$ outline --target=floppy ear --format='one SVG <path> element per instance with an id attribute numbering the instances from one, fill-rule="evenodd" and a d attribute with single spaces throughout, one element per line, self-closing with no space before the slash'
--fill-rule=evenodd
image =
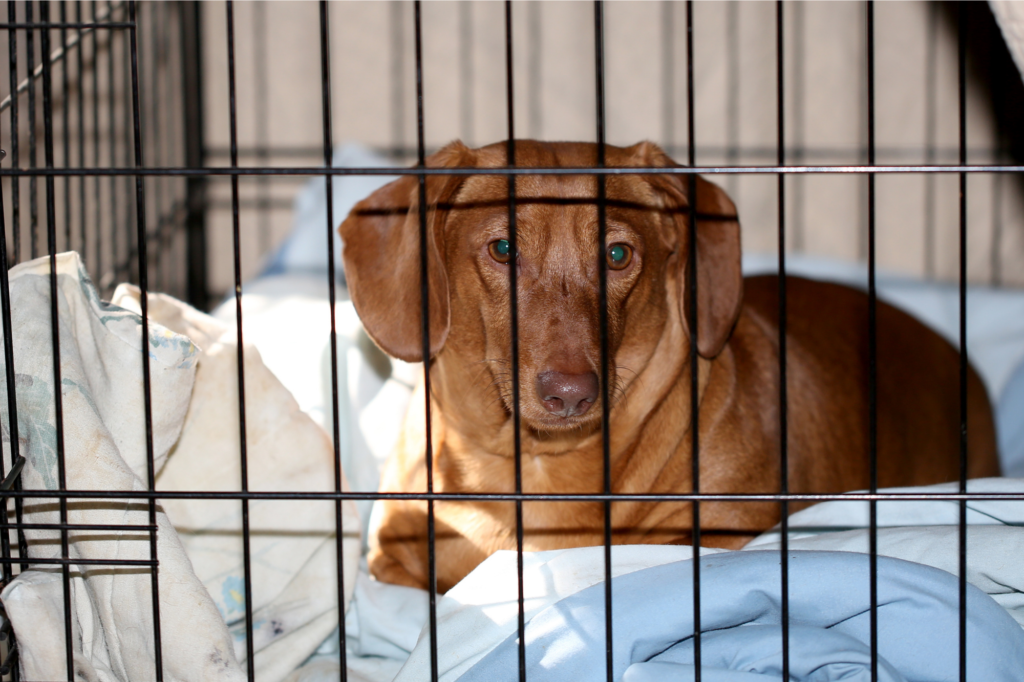
<path id="1" fill-rule="evenodd" d="M 705 358 L 715 358 L 725 345 L 740 314 L 743 292 L 740 228 L 735 206 L 724 190 L 698 176 L 696 180 L 697 342 L 698 353 Z M 674 221 L 679 244 L 688 244 L 690 231 L 689 201 L 690 177 L 683 175 L 647 176 L 652 185 L 662 195 Z M 671 167 L 678 167 L 662 150 L 652 143 L 644 142 L 634 147 L 634 154 L 642 159 L 643 165 Z M 688 326 L 691 320 L 689 313 L 690 299 L 686 274 L 688 255 L 681 249 L 679 266 L 680 300 L 683 323 Z"/>
<path id="2" fill-rule="evenodd" d="M 421 290 L 421 241 L 419 189 L 419 177 L 406 175 L 376 191 L 354 207 L 339 229 L 343 244 L 343 262 L 350 296 L 368 333 L 379 346 L 390 355 L 409 362 L 423 361 Z M 426 176 L 427 211 L 427 268 L 430 357 L 434 357 L 444 345 L 448 334 L 450 317 L 448 280 L 443 257 L 443 229 L 448 210 L 448 202 L 461 183 L 462 176 Z M 470 150 L 457 140 L 427 159 L 427 167 L 452 167 L 469 165 Z"/>

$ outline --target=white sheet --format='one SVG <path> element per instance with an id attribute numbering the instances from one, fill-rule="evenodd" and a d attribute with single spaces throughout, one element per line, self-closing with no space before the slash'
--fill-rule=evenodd
<path id="1" fill-rule="evenodd" d="M 69 489 L 142 491 L 147 470 L 138 289 L 119 286 L 114 305 L 101 302 L 74 253 L 58 255 L 59 311 L 65 457 Z M 236 335 L 214 319 L 166 296 L 151 294 L 149 311 L 154 455 L 158 490 L 238 490 L 240 485 Z M 240 502 L 187 499 L 164 499 L 157 514 L 162 648 L 165 680 L 240 680 L 246 650 Z M 317 649 L 338 624 L 338 575 L 334 502 L 260 501 L 249 502 L 256 680 L 280 681 Z M 75 675 L 84 679 L 125 682 L 155 678 L 150 574 L 146 571 L 89 564 L 72 564 L 71 592 Z M 258 351 L 248 346 L 245 358 L 249 490 L 333 490 L 335 467 L 331 442 L 261 361 Z M 57 488 L 56 437 L 50 333 L 49 262 L 45 258 L 16 267 L 10 272 L 17 378 L 19 441 L 27 463 L 21 479 L 28 490 Z M 38 564 L 18 576 L 1 594 L 18 638 L 24 679 L 66 679 L 61 571 Z M 149 560 L 150 545 L 145 531 L 70 531 L 71 560 Z M 68 503 L 71 524 L 148 524 L 148 507 L 115 500 Z M 345 601 L 354 588 L 360 545 L 358 512 L 348 501 L 343 506 Z M 60 557 L 60 533 L 28 529 L 30 558 Z M 57 505 L 51 500 L 29 500 L 24 508 L 27 523 L 58 523 Z M 5 439 L 10 440 L 6 395 L 0 400 Z M 3 450 L 9 468 L 9 442 Z"/>
<path id="2" fill-rule="evenodd" d="M 130 491 L 145 490 L 146 459 L 140 318 L 128 311 L 100 302 L 76 254 L 57 256 L 61 386 L 66 480 L 69 489 Z M 78 563 L 72 565 L 71 593 L 75 679 L 128 682 L 155 678 L 151 580 L 149 572 Z M 49 261 L 43 258 L 11 268 L 10 279 L 20 449 L 27 462 L 21 478 L 25 489 L 52 490 L 58 488 L 57 437 L 52 370 Z M 244 680 L 223 620 L 192 567 L 164 512 L 157 512 L 161 626 L 164 680 Z M 22 678 L 33 680 L 67 679 L 64 632 L 63 585 L 59 569 L 39 564 L 17 576 L 0 595 L 18 638 Z M 164 462 L 183 425 L 200 351 L 190 340 L 153 323 L 149 343 L 153 385 L 153 442 L 156 468 Z M 69 531 L 70 557 L 74 560 L 149 560 L 150 548 L 146 531 Z M 67 520 L 73 524 L 148 524 L 148 506 L 126 499 L 94 503 L 70 501 Z M 60 532 L 26 529 L 30 558 L 60 558 Z M 56 500 L 35 499 L 25 503 L 24 522 L 59 523 Z M 0 382 L 4 389 L 2 400 L 5 470 L 10 470 L 10 430 L 5 382 Z"/>

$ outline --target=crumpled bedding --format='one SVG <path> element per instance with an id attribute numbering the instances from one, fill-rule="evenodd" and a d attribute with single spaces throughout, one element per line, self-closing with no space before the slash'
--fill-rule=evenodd
<path id="1" fill-rule="evenodd" d="M 789 554 L 789 676 L 795 681 L 871 680 L 869 556 L 857 553 L 800 551 Z M 701 678 L 710 682 L 781 680 L 781 593 L 778 551 L 739 552 L 715 554 L 701 559 Z M 922 682 L 951 678 L 959 666 L 959 592 L 956 578 L 943 570 L 880 556 L 877 561 L 878 631 L 878 679 L 882 682 Z M 613 679 L 629 682 L 665 682 L 694 678 L 695 659 L 692 561 L 681 561 L 636 571 L 613 580 Z M 526 626 L 526 676 L 531 680 L 601 679 L 605 672 L 605 588 L 601 583 L 566 597 L 535 615 Z M 967 678 L 1011 682 L 1024 670 L 1024 632 L 997 604 L 974 586 L 967 585 Z M 518 633 L 511 634 L 459 679 L 468 682 L 518 680 Z"/>
<path id="2" fill-rule="evenodd" d="M 955 624 L 957 615 L 959 530 L 955 525 L 959 504 L 952 501 L 902 501 L 878 503 L 878 555 L 896 560 L 890 565 L 893 584 L 903 584 L 902 600 L 928 600 L 936 610 L 951 609 Z M 497 552 L 438 601 L 439 670 L 442 682 L 458 680 L 505 642 L 517 637 L 517 588 L 515 552 Z M 1000 607 L 1006 618 L 985 621 L 997 631 L 989 635 L 1015 643 L 1024 623 L 1024 569 L 1018 559 L 1024 550 L 1024 502 L 1005 500 L 971 500 L 968 513 L 967 582 L 979 590 L 972 603 L 986 603 L 978 613 L 990 613 L 992 607 Z M 603 548 L 597 547 L 524 554 L 525 615 L 528 621 L 588 587 L 604 584 Z M 825 551 L 839 554 L 860 553 L 861 558 L 868 551 L 867 504 L 858 500 L 818 504 L 791 516 L 790 548 L 793 555 Z M 770 552 L 761 569 L 766 583 L 733 582 L 722 572 L 702 572 L 702 594 L 721 591 L 734 597 L 721 603 L 703 600 L 704 631 L 715 618 L 735 617 L 735 612 L 717 613 L 715 609 L 733 609 L 753 583 L 755 597 L 761 588 L 777 590 L 780 578 L 777 528 L 754 540 L 739 553 L 703 548 L 702 555 Z M 692 547 L 614 546 L 612 553 L 614 577 L 674 562 L 684 564 L 692 557 Z M 860 583 L 847 583 L 848 573 L 838 576 L 839 567 L 801 578 L 791 575 L 790 588 L 800 582 L 816 600 L 799 606 L 812 610 L 829 603 L 829 592 L 848 593 L 852 584 L 868 585 L 865 572 Z M 423 671 L 429 669 L 429 642 L 425 631 L 395 681 L 406 682 L 428 679 Z M 932 592 L 917 593 L 919 567 L 943 570 L 951 584 L 950 601 L 934 601 Z M 971 492 L 1002 492 L 1024 494 L 1024 480 L 985 479 L 969 482 Z M 658 585 L 649 591 L 652 619 L 664 589 L 689 590 L 689 585 Z M 733 643 L 737 656 L 748 643 L 741 639 L 720 639 L 716 645 L 719 652 Z M 893 663 L 908 679 L 943 679 L 912 676 L 906 661 Z M 603 628 L 603 589 L 599 587 L 600 599 L 592 605 Z M 941 485 L 904 491 L 948 492 L 956 487 Z M 918 637 L 916 629 L 908 625 L 903 639 Z M 562 632 L 568 640 L 578 639 L 575 631 Z M 869 599 L 861 593 L 861 608 L 868 609 Z M 854 563 L 849 571 L 864 571 L 863 565 Z M 813 650 L 793 649 L 793 657 Z M 801 619 L 794 607 L 793 618 Z"/>
<path id="3" fill-rule="evenodd" d="M 113 304 L 101 303 L 75 253 L 57 255 L 67 484 L 70 489 L 143 490 L 146 471 L 138 291 L 132 287 L 119 287 Z M 170 297 L 150 295 L 150 353 L 152 370 L 153 430 L 158 490 L 238 490 L 240 479 L 235 333 L 220 323 Z M 242 662 L 245 657 L 240 505 L 237 501 L 165 500 L 157 514 L 162 656 L 165 680 L 244 680 Z M 330 502 L 250 502 L 255 665 L 257 680 L 281 680 L 310 655 L 338 623 L 334 504 Z M 155 678 L 149 572 L 78 563 L 72 567 L 73 642 L 75 673 L 83 679 L 124 682 Z M 252 490 L 329 490 L 334 487 L 333 449 L 325 433 L 303 412 L 251 347 L 246 348 L 249 484 Z M 19 441 L 27 462 L 22 478 L 26 489 L 56 489 L 56 421 L 53 407 L 48 258 L 14 267 L 10 272 L 17 378 Z M 66 679 L 61 570 L 39 565 L 19 575 L 0 596 L 17 633 L 23 679 Z M 71 531 L 71 559 L 149 559 L 149 534 L 136 531 Z M 148 507 L 116 501 L 68 503 L 70 523 L 148 524 Z M 346 601 L 354 586 L 360 545 L 358 513 L 350 502 L 343 505 Z M 60 535 L 56 531 L 27 530 L 32 559 L 60 557 Z M 26 502 L 25 522 L 54 523 L 59 519 L 52 499 Z M 4 444 L 5 466 L 10 467 L 9 442 Z M 10 428 L 4 421 L 4 439 L 10 440 Z"/>
<path id="4" fill-rule="evenodd" d="M 73 489 L 145 490 L 146 473 L 140 318 L 128 311 L 101 303 L 74 253 L 57 258 L 61 385 L 67 486 Z M 155 678 L 150 572 L 135 570 L 112 571 L 107 565 L 73 564 L 71 583 L 73 653 L 76 679 L 125 682 Z M 10 277 L 20 452 L 27 460 L 21 479 L 25 489 L 54 490 L 58 487 L 56 427 L 51 346 L 49 261 L 41 259 L 12 268 Z M 225 624 L 192 567 L 164 512 L 157 512 L 158 537 L 157 550 L 162 577 L 160 597 L 164 678 L 170 680 L 244 680 Z M 19 641 L 19 662 L 23 680 L 67 680 L 61 568 L 39 563 L 16 577 L 0 595 Z M 161 466 L 182 428 L 200 351 L 189 339 L 153 324 L 149 333 L 153 386 L 153 442 L 156 467 Z M 70 531 L 70 557 L 76 561 L 104 559 L 150 560 L 149 533 L 133 531 Z M 69 523 L 148 525 L 148 506 L 128 500 L 100 503 L 72 501 L 67 505 Z M 62 556 L 59 531 L 26 529 L 30 559 L 53 559 Z M 36 498 L 25 502 L 25 523 L 59 523 L 57 500 Z M 5 471 L 10 471 L 10 428 L 4 380 L 3 420 Z"/>

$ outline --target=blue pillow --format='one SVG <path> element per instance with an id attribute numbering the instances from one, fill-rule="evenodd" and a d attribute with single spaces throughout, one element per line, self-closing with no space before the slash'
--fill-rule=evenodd
<path id="1" fill-rule="evenodd" d="M 1005 477 L 1024 477 L 1024 362 L 1022 362 L 1012 374 L 1003 391 L 996 410 L 996 422 L 1001 465 Z"/>

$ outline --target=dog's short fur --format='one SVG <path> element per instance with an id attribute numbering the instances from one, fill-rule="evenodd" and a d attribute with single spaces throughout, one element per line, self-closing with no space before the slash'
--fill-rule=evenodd
<path id="1" fill-rule="evenodd" d="M 522 490 L 527 493 L 603 493 L 601 406 L 596 377 L 600 371 L 597 181 L 593 175 L 521 176 L 515 184 L 521 405 Z M 614 493 L 691 493 L 691 393 L 688 277 L 688 177 L 681 175 L 616 175 L 607 177 L 607 245 L 629 245 L 633 254 L 625 267 L 607 268 L 611 480 Z M 508 266 L 497 261 L 491 244 L 508 236 L 508 179 L 503 176 L 428 176 L 429 349 L 434 490 L 442 493 L 515 492 Z M 740 229 L 732 202 L 719 187 L 697 177 L 696 343 L 698 352 L 700 491 L 710 493 L 771 493 L 780 491 L 779 284 L 777 277 L 741 278 Z M 787 281 L 788 482 L 791 492 L 838 492 L 869 487 L 868 296 L 846 287 L 791 277 Z M 894 307 L 877 303 L 877 482 L 881 487 L 935 483 L 959 478 L 959 354 L 939 336 Z M 349 292 L 368 332 L 385 351 L 406 361 L 422 361 L 419 179 L 406 175 L 359 203 L 341 227 Z M 445 592 L 493 551 L 517 547 L 514 502 L 436 502 L 436 585 Z M 373 574 L 386 582 L 422 587 L 428 583 L 426 502 L 387 500 L 369 561 Z M 599 502 L 527 502 L 523 504 L 524 549 L 538 550 L 602 544 L 605 506 Z M 683 502 L 615 502 L 611 509 L 614 543 L 688 543 L 691 539 L 691 505 Z M 700 507 L 703 544 L 736 548 L 780 520 L 778 502 L 705 502 Z M 384 491 L 426 491 L 424 395 L 421 385 L 381 484 Z M 993 427 L 985 389 L 972 370 L 968 382 L 968 471 L 972 477 L 998 474 Z M 516 141 L 516 161 L 522 167 L 587 167 L 597 164 L 595 144 Z M 503 167 L 506 163 L 506 142 L 471 151 L 456 141 L 427 160 L 431 167 Z M 615 167 L 662 167 L 675 165 L 657 146 L 642 142 L 629 148 L 606 147 L 606 164 Z"/>

